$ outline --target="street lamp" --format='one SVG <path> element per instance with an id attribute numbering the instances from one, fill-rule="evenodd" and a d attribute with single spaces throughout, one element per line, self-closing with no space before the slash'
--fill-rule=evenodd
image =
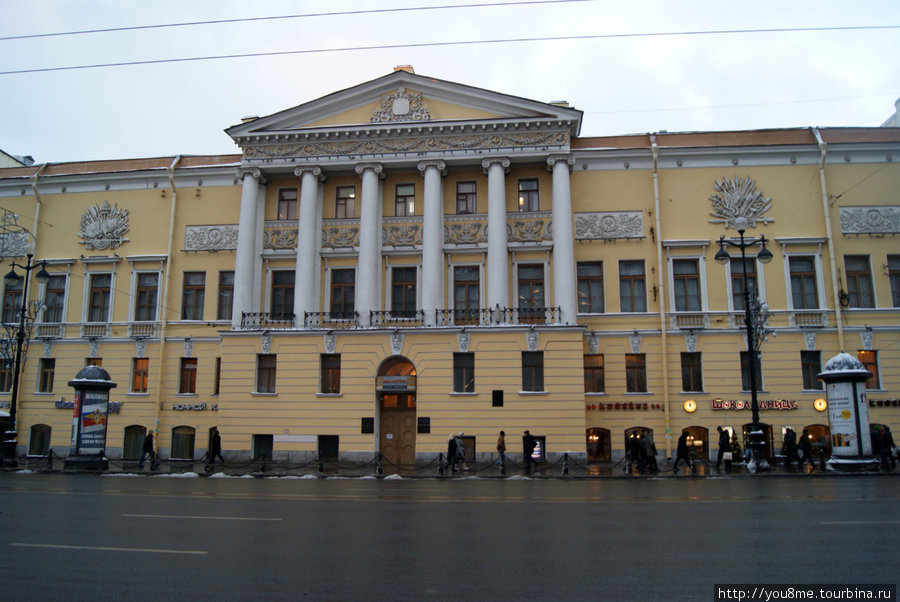
<path id="1" fill-rule="evenodd" d="M 761 263 L 768 264 L 774 256 L 766 247 L 767 239 L 763 236 L 755 238 L 745 238 L 744 234 L 749 222 L 745 217 L 736 217 L 733 223 L 740 236 L 740 242 L 728 239 L 723 234 L 719 240 L 720 249 L 715 256 L 715 260 L 722 265 L 727 264 L 731 258 L 725 248 L 729 245 L 740 249 L 743 273 L 743 289 L 745 320 L 749 358 L 749 374 L 751 397 L 752 420 L 748 443 L 752 451 L 750 463 L 747 468 L 754 474 L 758 468 L 767 468 L 768 464 L 761 452 L 765 444 L 765 438 L 759 418 L 759 410 L 756 368 L 759 356 L 760 342 L 754 334 L 754 312 L 757 320 L 762 312 L 768 313 L 766 306 L 757 304 L 751 305 L 750 294 L 747 280 L 746 249 L 758 245 L 762 245 L 755 258 Z"/>
<path id="2" fill-rule="evenodd" d="M 17 467 L 16 455 L 17 439 L 16 417 L 17 403 L 22 351 L 25 339 L 25 323 L 27 310 L 29 277 L 31 271 L 40 268 L 35 277 L 38 283 L 44 284 L 49 281 L 50 275 L 46 270 L 46 263 L 32 264 L 33 253 L 27 252 L 27 261 L 25 266 L 12 262 L 10 271 L 4 278 L 7 289 L 22 285 L 22 299 L 19 311 L 19 322 L 16 337 L 16 346 L 10 403 L 8 429 L 5 434 L 3 442 L 3 466 Z M 16 266 L 25 271 L 24 277 L 15 272 Z"/>

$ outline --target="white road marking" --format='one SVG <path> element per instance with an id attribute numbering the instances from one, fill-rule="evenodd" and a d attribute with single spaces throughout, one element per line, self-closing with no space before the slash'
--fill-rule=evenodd
<path id="1" fill-rule="evenodd" d="M 134 514 L 123 514 L 122 517 L 147 518 L 185 519 L 194 520 L 222 520 L 245 521 L 282 521 L 282 518 L 245 517 L 210 516 L 175 515 Z"/>
<path id="2" fill-rule="evenodd" d="M 875 520 L 871 521 L 824 521 L 819 523 L 825 525 L 866 525 L 889 524 L 900 524 L 900 520 Z"/>
<path id="3" fill-rule="evenodd" d="M 206 555 L 209 551 L 195 550 L 180 550 L 164 549 L 142 548 L 131 548 L 100 546 L 79 546 L 73 545 L 51 544 L 17 543 L 9 543 L 10 546 L 22 547 L 41 548 L 76 550 L 87 550 L 121 552 L 150 553 L 165 554 Z"/>

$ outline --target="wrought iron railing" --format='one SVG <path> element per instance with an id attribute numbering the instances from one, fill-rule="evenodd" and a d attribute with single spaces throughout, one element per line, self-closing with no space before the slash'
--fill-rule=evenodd
<path id="1" fill-rule="evenodd" d="M 475 326 L 490 325 L 492 310 L 488 309 L 436 309 L 435 326 Z"/>
<path id="2" fill-rule="evenodd" d="M 241 325 L 241 329 L 251 330 L 273 328 L 293 328 L 296 314 L 284 312 L 242 312 Z"/>
<path id="3" fill-rule="evenodd" d="M 400 311 L 374 311 L 370 312 L 370 326 L 375 327 L 383 326 L 386 327 L 416 327 L 424 325 L 424 310 L 402 310 Z"/>
<path id="4" fill-rule="evenodd" d="M 354 311 L 352 312 L 305 312 L 303 324 L 305 328 L 344 329 L 359 328 L 359 314 Z"/>
<path id="5" fill-rule="evenodd" d="M 505 322 L 509 324 L 555 324 L 559 323 L 560 313 L 560 307 L 526 307 L 524 308 L 506 308 L 506 318 Z"/>

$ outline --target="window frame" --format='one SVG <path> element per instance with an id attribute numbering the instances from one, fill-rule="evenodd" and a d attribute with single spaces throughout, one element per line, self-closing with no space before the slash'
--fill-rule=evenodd
<path id="1" fill-rule="evenodd" d="M 132 358 L 132 373 L 130 393 L 145 394 L 149 392 L 149 358 Z M 143 366 L 139 368 L 139 363 Z"/>
<path id="2" fill-rule="evenodd" d="M 750 381 L 750 376 L 749 372 L 751 353 L 755 353 L 756 357 L 755 371 L 756 381 L 756 388 L 757 392 L 765 391 L 764 387 L 761 354 L 745 350 L 740 352 L 741 384 L 741 392 L 751 392 Z"/>
<path id="3" fill-rule="evenodd" d="M 204 315 L 206 280 L 206 271 L 183 271 L 182 288 L 182 302 L 181 319 L 187 321 L 202 321 Z M 188 284 L 189 276 L 198 276 L 202 276 L 202 284 Z"/>
<path id="4" fill-rule="evenodd" d="M 642 353 L 630 353 L 625 355 L 626 393 L 648 393 L 646 354 Z"/>
<path id="5" fill-rule="evenodd" d="M 474 352 L 453 352 L 453 393 L 461 394 L 470 393 L 475 393 L 475 356 Z"/>
<path id="6" fill-rule="evenodd" d="M 878 351 L 870 349 L 868 350 L 857 350 L 857 359 L 862 363 L 864 367 L 872 373 L 872 377 L 866 380 L 865 384 L 866 390 L 881 390 L 878 356 Z"/>
<path id="7" fill-rule="evenodd" d="M 171 433 L 170 459 L 175 460 L 193 460 L 195 450 L 196 430 L 192 427 L 184 425 L 173 426 Z"/>
<path id="8" fill-rule="evenodd" d="M 745 280 L 744 276 L 742 263 L 742 257 L 732 257 L 728 264 L 729 272 L 729 276 L 731 311 L 745 311 L 744 289 L 749 285 L 751 286 L 750 292 L 751 298 L 754 292 L 758 296 L 762 297 L 760 273 L 760 265 L 755 256 L 746 257 L 747 276 Z M 741 283 L 736 288 L 735 283 Z M 735 265 L 739 268 L 735 271 Z"/>
<path id="9" fill-rule="evenodd" d="M 270 299 L 269 306 L 271 319 L 276 320 L 288 320 L 294 318 L 294 304 L 296 292 L 296 271 L 293 269 L 273 269 L 270 273 Z"/>
<path id="10" fill-rule="evenodd" d="M 889 254 L 886 258 L 887 262 L 887 272 L 892 299 L 892 307 L 896 308 L 900 308 L 900 255 Z"/>
<path id="11" fill-rule="evenodd" d="M 801 350 L 801 365 L 802 387 L 804 391 L 820 391 L 824 390 L 824 383 L 818 379 L 818 374 L 822 372 L 821 355 L 821 351 L 817 350 Z"/>
<path id="12" fill-rule="evenodd" d="M 530 212 L 540 212 L 540 193 L 539 178 L 519 178 L 517 182 L 517 211 L 521 213 Z M 533 184 L 533 188 L 530 188 L 531 184 Z"/>
<path id="13" fill-rule="evenodd" d="M 284 187 L 277 190 L 276 219 L 279 221 L 297 221 L 299 214 L 299 191 L 297 187 Z"/>
<path id="14" fill-rule="evenodd" d="M 414 318 L 418 307 L 418 270 L 417 266 L 392 266 L 390 271 L 391 285 L 391 295 L 390 304 L 392 317 Z M 411 275 L 413 280 L 398 280 L 397 275 Z"/>
<path id="15" fill-rule="evenodd" d="M 139 322 L 153 322 L 157 321 L 159 309 L 159 294 L 160 274 L 158 270 L 141 270 L 133 272 L 134 292 L 134 297 L 132 321 Z M 144 278 L 154 277 L 154 285 L 148 285 L 142 282 Z"/>
<path id="16" fill-rule="evenodd" d="M 277 356 L 274 354 L 257 354 L 255 381 L 255 393 L 260 394 L 276 394 L 277 365 Z"/>
<path id="17" fill-rule="evenodd" d="M 395 186 L 394 211 L 395 217 L 411 217 L 416 215 L 415 209 L 416 193 L 416 188 L 414 183 L 397 183 Z M 405 190 L 401 194 L 401 187 Z"/>
<path id="18" fill-rule="evenodd" d="M 40 358 L 39 364 L 37 388 L 35 393 L 52 393 L 54 385 L 56 361 L 56 358 Z"/>
<path id="19" fill-rule="evenodd" d="M 576 264 L 576 282 L 578 308 L 577 313 L 582 314 L 600 314 L 605 313 L 605 299 L 604 280 L 603 261 L 583 261 Z M 593 274 L 586 274 L 582 275 L 582 268 L 596 267 L 599 266 L 599 275 Z M 585 297 L 582 296 L 582 284 L 586 285 Z M 599 299 L 599 309 L 595 303 L 595 299 Z M 587 303 L 582 303 L 583 298 L 587 299 Z"/>
<path id="20" fill-rule="evenodd" d="M 871 257 L 867 255 L 844 255 L 844 274 L 846 282 L 846 292 L 850 309 L 873 309 L 877 306 L 871 264 Z M 851 270 L 849 262 L 861 262 Z"/>
<path id="21" fill-rule="evenodd" d="M 472 215 L 477 213 L 477 182 L 473 180 L 456 181 L 456 215 Z M 463 190 L 462 187 L 467 187 L 471 185 L 471 190 Z"/>
<path id="22" fill-rule="evenodd" d="M 522 351 L 521 356 L 522 386 L 522 392 L 531 393 L 541 393 L 545 392 L 544 372 L 544 351 Z"/>
<path id="23" fill-rule="evenodd" d="M 335 186 L 335 196 L 334 219 L 356 219 L 356 185 Z"/>
<path id="24" fill-rule="evenodd" d="M 191 357 L 182 357 L 180 361 L 178 395 L 196 395 L 197 391 L 196 384 L 198 368 L 198 362 L 197 358 Z"/>
<path id="25" fill-rule="evenodd" d="M 681 352 L 680 356 L 681 360 L 682 386 L 682 392 L 689 393 L 700 393 L 704 391 L 703 384 L 702 357 L 700 352 Z"/>
<path id="26" fill-rule="evenodd" d="M 620 312 L 625 313 L 646 313 L 648 309 L 647 301 L 646 270 L 645 260 L 642 259 L 638 260 L 619 260 L 618 264 L 619 276 L 619 288 Z M 640 265 L 640 274 L 623 274 L 623 267 Z M 642 289 L 639 296 L 635 294 L 635 289 L 637 284 Z M 640 304 L 636 303 L 635 300 L 641 300 Z M 626 305 L 626 299 L 630 300 Z M 629 294 L 626 295 L 626 288 Z"/>
<path id="27" fill-rule="evenodd" d="M 219 270 L 219 276 L 217 294 L 217 319 L 220 321 L 229 321 L 232 319 L 234 295 L 234 278 L 235 272 L 232 270 Z M 226 282 L 229 278 L 231 282 Z"/>
<path id="28" fill-rule="evenodd" d="M 787 266 L 787 275 L 790 293 L 789 298 L 792 310 L 813 311 L 821 309 L 819 273 L 817 255 L 799 253 L 786 256 Z M 801 261 L 807 261 L 811 263 L 812 271 L 794 271 L 793 266 Z M 810 293 L 815 300 L 813 306 L 808 306 Z M 812 291 L 806 291 L 808 284 L 814 285 Z M 795 278 L 801 289 L 796 291 Z M 803 301 L 798 307 L 797 300 Z"/>
<path id="29" fill-rule="evenodd" d="M 17 324 L 20 320 L 22 299 L 24 291 L 24 277 L 16 281 L 16 284 L 11 285 L 4 280 L 3 303 L 3 310 L 2 321 L 6 324 Z"/>
<path id="30" fill-rule="evenodd" d="M 60 324 L 65 323 L 68 280 L 68 273 L 52 273 L 47 283 L 41 285 L 41 295 L 44 306 L 41 313 L 41 323 L 47 323 Z M 62 280 L 62 288 L 56 288 L 51 285 L 60 279 Z M 58 317 L 60 319 L 49 319 Z"/>
<path id="31" fill-rule="evenodd" d="M 337 353 L 324 353 L 320 355 L 320 388 L 319 393 L 326 395 L 337 395 L 341 394 L 341 354 Z"/>
<path id="32" fill-rule="evenodd" d="M 605 393 L 605 361 L 604 354 L 584 354 L 583 358 L 584 378 L 584 392 L 587 394 L 598 394 Z"/>
<path id="33" fill-rule="evenodd" d="M 672 298 L 672 306 L 676 312 L 703 312 L 703 288 L 700 259 L 693 257 L 672 257 L 670 261 L 670 267 Z M 690 266 L 695 271 L 679 273 L 679 266 Z M 692 286 L 696 290 L 691 290 Z"/>
<path id="34" fill-rule="evenodd" d="M 89 272 L 86 274 L 88 281 L 85 291 L 86 296 L 84 321 L 88 323 L 94 323 L 109 322 L 113 309 L 113 295 L 111 294 L 114 284 L 114 272 L 104 271 L 98 272 Z M 97 286 L 94 281 L 104 277 L 108 279 L 108 284 L 104 286 Z"/>
<path id="35" fill-rule="evenodd" d="M 332 319 L 343 318 L 351 318 L 355 316 L 355 297 L 356 269 L 352 267 L 345 268 L 333 268 L 329 269 L 329 294 L 328 299 L 330 315 Z M 351 276 L 350 281 L 335 281 L 335 274 L 347 274 Z M 335 307 L 336 303 L 335 293 L 340 291 L 340 303 L 337 304 L 338 308 Z"/>

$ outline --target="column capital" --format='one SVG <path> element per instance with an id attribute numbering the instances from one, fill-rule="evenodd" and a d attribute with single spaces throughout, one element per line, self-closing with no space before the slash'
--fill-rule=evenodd
<path id="1" fill-rule="evenodd" d="M 378 163 L 361 163 L 356 165 L 355 170 L 358 175 L 362 177 L 365 172 L 369 170 L 373 171 L 377 175 L 383 175 L 383 168 L 382 164 Z"/>
<path id="2" fill-rule="evenodd" d="M 486 174 L 490 168 L 494 164 L 498 164 L 503 168 L 505 173 L 509 174 L 509 169 L 511 162 L 507 157 L 490 157 L 492 158 L 487 158 L 482 161 L 482 166 Z"/>
<path id="3" fill-rule="evenodd" d="M 316 177 L 320 181 L 325 181 L 325 176 L 320 166 L 302 166 L 295 168 L 294 173 L 295 176 L 301 178 L 306 172 L 310 173 Z"/>
<path id="4" fill-rule="evenodd" d="M 563 162 L 567 164 L 570 171 L 576 162 L 574 156 L 570 154 L 561 154 L 557 155 L 552 155 L 548 156 L 547 161 L 548 171 L 552 171 L 553 168 L 557 162 Z"/>
<path id="5" fill-rule="evenodd" d="M 446 166 L 445 162 L 441 160 L 426 160 L 418 163 L 417 167 L 423 177 L 424 177 L 425 173 L 428 168 L 436 168 L 439 172 L 442 177 L 447 175 Z"/>
<path id="6" fill-rule="evenodd" d="M 259 181 L 260 184 L 264 184 L 267 182 L 263 176 L 261 170 L 257 167 L 243 166 L 236 169 L 236 176 L 239 180 L 243 180 L 246 176 L 250 176 Z"/>

